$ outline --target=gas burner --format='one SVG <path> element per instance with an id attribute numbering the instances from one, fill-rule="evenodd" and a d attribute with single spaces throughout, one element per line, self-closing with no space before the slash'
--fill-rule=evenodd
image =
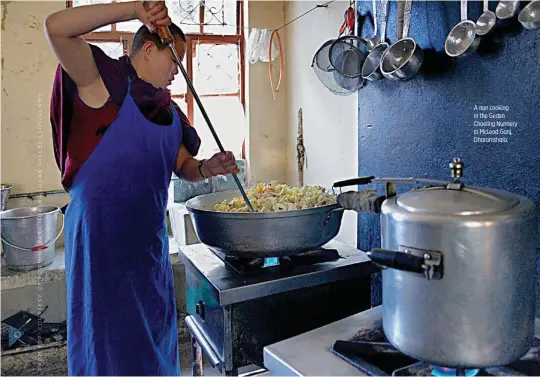
<path id="1" fill-rule="evenodd" d="M 272 269 L 280 269 L 287 270 L 298 266 L 309 265 L 337 260 L 341 257 L 336 249 L 331 249 L 322 248 L 291 256 L 264 258 L 243 258 L 227 255 L 216 250 L 210 250 L 229 267 L 240 274 L 244 275 L 250 273 L 258 273 Z"/>
<path id="2" fill-rule="evenodd" d="M 362 329 L 353 337 L 347 341 L 337 340 L 332 348 L 332 352 L 368 375 L 375 376 L 436 376 L 440 377 L 455 376 L 535 376 L 540 375 L 540 340 L 536 337 L 530 351 L 520 360 L 506 366 L 481 369 L 464 369 L 434 366 L 409 357 L 403 354 L 390 344 L 385 337 L 382 328 Z"/>
<path id="3" fill-rule="evenodd" d="M 427 364 L 423 362 L 419 362 L 409 366 L 396 370 L 391 374 L 394 376 L 435 376 L 440 377 L 463 376 L 471 377 L 480 375 L 485 376 L 490 376 L 485 370 L 475 369 L 460 369 L 444 367 L 434 366 Z"/>
<path id="4" fill-rule="evenodd" d="M 452 368 L 433 366 L 431 372 L 433 376 L 442 377 L 461 376 L 472 377 L 477 376 L 481 369 L 462 369 Z"/>

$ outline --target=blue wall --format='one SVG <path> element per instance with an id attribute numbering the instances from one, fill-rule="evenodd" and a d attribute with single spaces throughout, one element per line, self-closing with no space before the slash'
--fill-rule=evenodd
<path id="1" fill-rule="evenodd" d="M 426 53 L 424 64 L 420 73 L 408 82 L 397 82 L 386 80 L 370 83 L 359 91 L 359 175 L 392 176 L 410 176 L 449 179 L 448 163 L 457 155 L 465 162 L 464 179 L 465 184 L 494 187 L 530 197 L 540 207 L 540 30 L 532 31 L 522 29 L 516 20 L 498 25 L 495 34 L 483 40 L 477 54 L 469 57 L 450 59 L 444 53 L 444 42 L 449 31 L 460 20 L 459 1 L 418 1 L 413 3 L 410 34 Z M 509 105 L 505 120 L 519 122 L 506 143 L 475 143 L 473 139 L 474 105 Z M 359 215 L 358 236 L 358 248 L 366 250 L 380 245 L 379 219 L 375 216 Z M 396 2 L 391 2 L 387 35 L 390 42 L 396 41 Z M 469 2 L 469 19 L 476 21 L 482 11 L 482 2 Z M 360 22 L 367 13 L 371 17 L 371 2 L 360 1 L 358 7 Z M 371 36 L 373 30 L 369 18 L 360 32 L 362 36 Z M 376 289 L 375 304 L 380 303 L 380 291 Z M 490 9 L 494 10 L 497 2 L 490 2 Z M 537 309 L 540 298 L 537 293 Z"/>

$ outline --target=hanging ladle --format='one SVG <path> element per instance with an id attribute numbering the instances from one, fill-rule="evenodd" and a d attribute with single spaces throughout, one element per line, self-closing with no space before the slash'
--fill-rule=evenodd
<path id="1" fill-rule="evenodd" d="M 519 5 L 519 1 L 500 1 L 497 6 L 495 12 L 497 17 L 502 20 L 508 19 L 514 17 L 518 9 Z"/>
<path id="2" fill-rule="evenodd" d="M 482 15 L 478 19 L 476 23 L 476 34 L 481 36 L 485 35 L 492 29 L 496 22 L 496 17 L 495 13 L 489 10 L 489 0 L 484 0 L 484 11 Z"/>
<path id="3" fill-rule="evenodd" d="M 474 22 L 467 19 L 467 0 L 461 0 L 461 20 L 450 32 L 445 42 L 445 50 L 446 54 L 452 57 L 471 55 L 477 49 L 481 39 L 476 33 L 476 25 Z"/>
<path id="4" fill-rule="evenodd" d="M 540 1 L 534 0 L 522 9 L 523 10 L 519 13 L 518 20 L 522 25 L 526 29 L 531 30 L 535 30 L 540 28 Z"/>
<path id="5" fill-rule="evenodd" d="M 362 70 L 362 77 L 370 81 L 375 81 L 380 79 L 384 77 L 380 71 L 380 63 L 384 54 L 384 52 L 388 49 L 389 45 L 386 41 L 387 13 L 387 8 L 388 0 L 382 0 L 382 6 L 383 20 L 381 28 L 381 39 L 379 44 L 374 47 L 368 55 L 363 65 Z M 375 17 L 375 21 L 377 24 L 377 20 Z"/>

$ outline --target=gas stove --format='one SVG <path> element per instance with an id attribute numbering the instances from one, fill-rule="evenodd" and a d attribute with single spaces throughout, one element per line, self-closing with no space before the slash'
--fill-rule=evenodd
<path id="1" fill-rule="evenodd" d="M 378 270 L 365 253 L 337 241 L 331 241 L 319 249 L 290 257 L 270 258 L 236 258 L 214 251 L 202 244 L 180 247 L 180 256 L 186 268 L 187 296 L 187 307 L 188 315 L 185 320 L 192 337 L 194 363 L 193 374 L 200 375 L 200 356 L 204 353 L 210 364 L 226 375 L 237 375 L 240 368 L 249 367 L 263 368 L 263 347 L 317 328 L 370 308 L 370 275 Z"/>
<path id="2" fill-rule="evenodd" d="M 509 365 L 482 369 L 462 369 L 434 366 L 409 357 L 396 350 L 386 339 L 382 327 L 382 308 L 379 306 L 314 330 L 269 346 L 264 348 L 264 363 L 271 375 L 287 375 L 310 376 L 324 375 L 371 376 L 495 376 L 540 376 L 540 320 L 535 321 L 535 339 L 532 347 L 526 355 L 519 360 Z M 295 351 L 302 346 L 301 352 Z"/>
<path id="3" fill-rule="evenodd" d="M 354 337 L 348 340 L 339 340 L 335 342 L 331 350 L 335 354 L 368 375 L 373 376 L 382 376 L 386 375 L 399 376 L 437 376 L 441 377 L 452 376 L 536 376 L 540 375 L 540 339 L 535 338 L 532 347 L 524 357 L 510 365 L 488 368 L 452 368 L 433 365 L 411 358 L 403 354 L 391 345 L 385 337 L 382 327 L 360 330 Z"/>

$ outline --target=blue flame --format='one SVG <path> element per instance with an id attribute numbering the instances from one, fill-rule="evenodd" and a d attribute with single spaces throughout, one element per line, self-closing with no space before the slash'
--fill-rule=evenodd
<path id="1" fill-rule="evenodd" d="M 271 257 L 267 258 L 264 258 L 264 263 L 263 267 L 271 267 L 279 265 L 280 263 L 279 257 Z"/>
<path id="2" fill-rule="evenodd" d="M 443 377 L 456 376 L 456 369 L 454 368 L 438 367 L 433 367 L 431 374 L 438 377 Z M 465 372 L 465 376 L 470 377 L 476 376 L 479 372 L 479 369 L 466 369 Z"/>

